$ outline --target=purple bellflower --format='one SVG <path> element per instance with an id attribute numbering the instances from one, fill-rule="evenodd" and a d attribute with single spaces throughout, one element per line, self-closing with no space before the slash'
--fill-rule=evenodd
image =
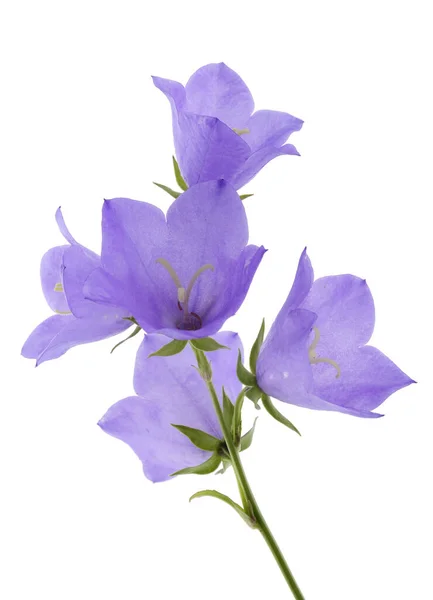
<path id="1" fill-rule="evenodd" d="M 244 207 L 237 193 L 229 184 L 221 180 L 196 184 L 179 196 L 168 209 L 167 216 L 155 206 L 147 203 L 121 198 L 106 201 L 103 209 L 101 266 L 90 275 L 84 289 L 86 297 L 101 304 L 121 307 L 123 313 L 132 316 L 145 332 L 161 333 L 174 339 L 183 340 L 205 337 L 215 334 L 229 317 L 235 314 L 245 297 L 253 277 L 265 251 L 263 247 L 248 245 L 248 226 Z"/>
<path id="2" fill-rule="evenodd" d="M 164 343 L 164 336 L 157 334 L 146 335 L 137 353 L 134 377 L 134 386 L 137 396 L 128 397 L 114 404 L 98 423 L 106 433 L 121 440 L 129 445 L 142 462 L 144 473 L 152 482 L 167 481 L 173 473 L 182 469 L 199 465 L 211 458 L 212 452 L 198 448 L 182 433 L 172 425 L 181 425 L 200 430 L 221 441 L 223 437 L 205 382 L 194 367 L 195 357 L 189 344 L 176 356 L 148 358 L 150 354 L 158 350 Z M 242 387 L 236 375 L 236 361 L 238 349 L 243 349 L 238 335 L 231 332 L 221 332 L 214 337 L 220 344 L 228 346 L 231 350 L 220 350 L 212 353 L 212 363 L 213 379 L 216 389 L 221 390 L 223 385 L 229 397 L 235 398 Z"/>
<path id="3" fill-rule="evenodd" d="M 261 348 L 257 361 L 256 381 L 263 392 L 284 402 L 312 409 L 336 411 L 362 417 L 378 417 L 383 415 L 370 412 L 383 403 L 390 394 L 414 382 L 389 359 L 377 349 L 367 344 L 374 330 L 375 315 L 373 299 L 366 281 L 352 275 L 343 275 L 323 277 L 315 281 L 310 260 L 305 249 L 301 256 L 293 285 L 288 297 Z"/>
<path id="4" fill-rule="evenodd" d="M 131 326 L 131 322 L 122 318 L 125 313 L 121 313 L 118 307 L 101 306 L 86 299 L 83 294 L 83 285 L 89 274 L 100 265 L 100 258 L 94 253 L 77 242 L 72 236 L 66 226 L 60 208 L 56 211 L 56 220 L 60 230 L 68 244 L 52 248 L 42 257 L 40 273 L 43 292 L 49 306 L 56 314 L 43 321 L 30 335 L 22 349 L 22 355 L 27 358 L 36 359 L 36 365 L 63 355 L 70 348 L 77 345 L 100 340 L 118 334 Z"/>
<path id="5" fill-rule="evenodd" d="M 248 88 L 239 75 L 223 63 L 205 65 L 197 70 L 190 78 L 185 87 L 178 82 L 153 76 L 154 85 L 165 94 L 171 104 L 175 150 L 182 174 L 187 184 L 191 186 L 199 182 L 218 179 L 226 179 L 237 189 L 245 185 L 272 159 L 281 155 L 298 155 L 296 148 L 290 144 L 284 144 L 292 133 L 301 129 L 303 121 L 284 112 L 265 110 L 254 112 L 254 100 Z"/>

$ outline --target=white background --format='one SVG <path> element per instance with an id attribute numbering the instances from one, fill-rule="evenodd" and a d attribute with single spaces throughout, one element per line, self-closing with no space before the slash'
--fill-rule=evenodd
<path id="1" fill-rule="evenodd" d="M 307 245 L 317 276 L 350 272 L 366 278 L 375 297 L 378 318 L 373 342 L 419 383 L 394 395 L 382 407 L 387 417 L 374 421 L 279 406 L 304 434 L 299 438 L 261 413 L 254 445 L 243 457 L 259 501 L 308 600 L 432 600 L 432 409 L 431 244 L 432 159 L 431 26 L 427 2 L 275 2 L 130 2 L 22 2 L 4 1 L 0 16 L 1 84 L 1 238 L 2 280 L 0 457 L 1 463 L 1 561 L 0 596 L 6 600 L 151 599 L 287 598 L 291 597 L 263 541 L 226 506 L 208 498 L 188 504 L 188 495 L 207 486 L 237 496 L 233 475 L 182 478 L 154 486 L 143 477 L 139 461 L 127 447 L 101 432 L 95 423 L 112 403 L 132 392 L 132 372 L 138 337 L 109 356 L 112 340 L 73 349 L 66 356 L 37 368 L 19 356 L 21 345 L 33 327 L 50 314 L 39 287 L 39 259 L 47 249 L 62 242 L 53 217 L 59 203 L 75 237 L 98 250 L 101 200 L 119 195 L 151 201 L 166 209 L 171 199 L 151 184 L 153 179 L 173 186 L 171 122 L 167 100 L 152 86 L 151 73 L 185 82 L 198 66 L 222 60 L 241 74 L 254 94 L 257 108 L 285 110 L 305 120 L 304 129 L 292 137 L 303 157 L 281 157 L 268 166 L 242 191 L 256 194 L 246 202 L 252 240 L 269 248 L 241 311 L 227 325 L 239 331 L 248 347 L 264 315 L 270 324 L 290 288 L 300 251 Z"/>

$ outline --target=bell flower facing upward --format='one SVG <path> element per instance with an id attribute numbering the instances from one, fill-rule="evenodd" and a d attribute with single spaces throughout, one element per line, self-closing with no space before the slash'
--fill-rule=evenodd
<path id="1" fill-rule="evenodd" d="M 106 201 L 103 208 L 101 266 L 90 275 L 84 287 L 84 294 L 93 301 L 110 306 L 120 306 L 123 312 L 131 316 L 147 333 L 161 333 L 178 340 L 206 337 L 217 332 L 229 316 L 234 315 L 244 300 L 253 277 L 265 251 L 263 247 L 248 245 L 248 226 L 244 207 L 235 190 L 224 181 L 212 181 L 193 186 L 177 198 L 169 208 L 166 217 L 163 212 L 152 204 L 121 198 Z"/>
<path id="2" fill-rule="evenodd" d="M 383 415 L 371 412 L 385 401 L 389 395 L 414 382 L 379 350 L 367 344 L 373 332 L 375 319 L 373 298 L 366 281 L 352 275 L 343 275 L 323 277 L 314 281 L 313 270 L 305 249 L 301 256 L 293 285 L 288 297 L 262 346 L 258 356 L 256 375 L 258 385 L 264 393 L 285 402 L 306 408 L 336 411 L 362 417 L 378 417 Z"/>
<path id="3" fill-rule="evenodd" d="M 175 149 L 180 168 L 186 183 L 190 186 L 202 181 L 217 179 L 226 179 L 238 190 L 248 182 L 272 159 L 281 155 L 299 155 L 294 145 L 284 144 L 292 133 L 301 129 L 303 122 L 287 113 L 269 110 L 260 110 L 254 113 L 254 100 L 248 88 L 239 75 L 223 63 L 205 65 L 197 70 L 190 78 L 185 87 L 178 82 L 158 77 L 153 77 L 154 85 L 165 94 L 171 104 Z"/>
<path id="4" fill-rule="evenodd" d="M 178 355 L 166 357 L 148 357 L 164 344 L 164 336 L 156 334 L 145 335 L 137 354 L 134 377 L 134 387 L 137 395 L 128 397 L 114 404 L 97 424 L 107 433 L 127 443 L 141 460 L 145 476 L 153 482 L 166 481 L 177 471 L 190 468 L 195 472 L 211 472 L 219 466 L 221 459 L 217 450 L 222 444 L 223 436 L 206 385 L 198 371 L 192 366 L 195 362 L 193 351 L 189 345 Z M 230 332 L 220 332 L 214 339 L 231 349 L 212 352 L 211 361 L 215 388 L 220 391 L 224 387 L 228 397 L 235 398 L 242 387 L 236 376 L 236 361 L 238 350 L 243 347 L 237 334 Z M 174 426 L 196 429 L 201 434 L 198 444 L 211 449 L 205 450 L 194 445 L 187 436 Z"/>
<path id="5" fill-rule="evenodd" d="M 118 307 L 101 306 L 86 299 L 83 294 L 83 285 L 89 274 L 100 265 L 100 257 L 77 242 L 72 236 L 66 226 L 60 208 L 56 211 L 56 220 L 61 233 L 69 244 L 52 248 L 42 257 L 40 273 L 43 292 L 48 304 L 55 314 L 44 321 L 32 332 L 22 348 L 22 355 L 27 358 L 36 359 L 36 365 L 63 355 L 70 348 L 77 345 L 100 340 L 118 334 L 131 326 L 131 321 L 121 318 L 128 315 L 121 312 Z"/>

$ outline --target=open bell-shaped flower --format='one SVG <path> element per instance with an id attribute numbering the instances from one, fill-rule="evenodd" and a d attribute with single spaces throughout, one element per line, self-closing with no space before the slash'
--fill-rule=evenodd
<path id="1" fill-rule="evenodd" d="M 272 159 L 281 155 L 298 155 L 297 149 L 291 144 L 284 144 L 291 134 L 301 129 L 303 121 L 287 113 L 269 110 L 261 110 L 254 112 L 254 100 L 247 86 L 237 73 L 222 63 L 204 65 L 192 75 L 185 86 L 175 81 L 153 76 L 154 85 L 163 92 L 170 102 L 172 111 L 173 131 L 176 154 L 182 174 L 187 184 L 191 186 L 199 182 L 221 178 L 227 180 L 238 190 L 249 181 Z"/>
<path id="2" fill-rule="evenodd" d="M 60 208 L 56 211 L 56 220 L 60 230 L 68 244 L 52 248 L 42 257 L 40 273 L 43 291 L 48 304 L 55 314 L 38 325 L 26 341 L 22 349 L 22 355 L 27 358 L 36 359 L 36 365 L 59 357 L 72 347 L 81 344 L 97 341 L 118 334 L 131 326 L 131 322 L 123 317 L 128 315 L 120 310 L 118 306 L 101 306 L 85 298 L 83 292 L 83 285 L 90 273 L 100 265 L 100 257 L 77 242 L 72 236 L 66 226 Z"/>
<path id="3" fill-rule="evenodd" d="M 372 411 L 385 401 L 389 395 L 414 382 L 379 350 L 367 344 L 373 332 L 375 319 L 373 298 L 366 281 L 352 275 L 343 275 L 323 277 L 315 281 L 310 260 L 305 249 L 301 256 L 292 288 L 260 350 L 257 360 L 257 384 L 265 394 L 291 404 L 314 409 L 336 411 L 362 417 L 377 417 L 382 416 Z"/>
<path id="4" fill-rule="evenodd" d="M 225 181 L 211 181 L 195 185 L 179 196 L 168 209 L 167 216 L 153 204 L 120 198 L 106 201 L 103 208 L 101 266 L 88 277 L 84 290 L 86 297 L 103 305 L 121 307 L 124 313 L 132 316 L 147 333 L 161 333 L 174 339 L 185 340 L 213 335 L 219 330 L 228 317 L 234 315 L 243 302 L 253 277 L 265 251 L 263 247 L 248 245 L 248 226 L 244 207 L 235 190 Z"/>

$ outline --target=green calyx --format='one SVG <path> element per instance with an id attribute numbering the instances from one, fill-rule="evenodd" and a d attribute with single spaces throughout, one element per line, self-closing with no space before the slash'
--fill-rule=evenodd
<path id="1" fill-rule="evenodd" d="M 185 191 L 189 188 L 182 176 L 179 166 L 175 157 L 173 156 L 172 158 L 175 177 L 176 181 L 178 185 L 182 191 Z M 155 182 L 153 182 L 156 186 L 163 190 L 167 193 L 172 197 L 176 199 L 182 192 L 179 192 L 174 190 L 168 186 Z"/>
<path id="2" fill-rule="evenodd" d="M 187 344 L 187 340 L 173 340 L 167 344 L 163 346 L 158 350 L 148 356 L 148 358 L 157 356 L 162 357 L 166 357 L 178 354 L 185 348 Z"/>

